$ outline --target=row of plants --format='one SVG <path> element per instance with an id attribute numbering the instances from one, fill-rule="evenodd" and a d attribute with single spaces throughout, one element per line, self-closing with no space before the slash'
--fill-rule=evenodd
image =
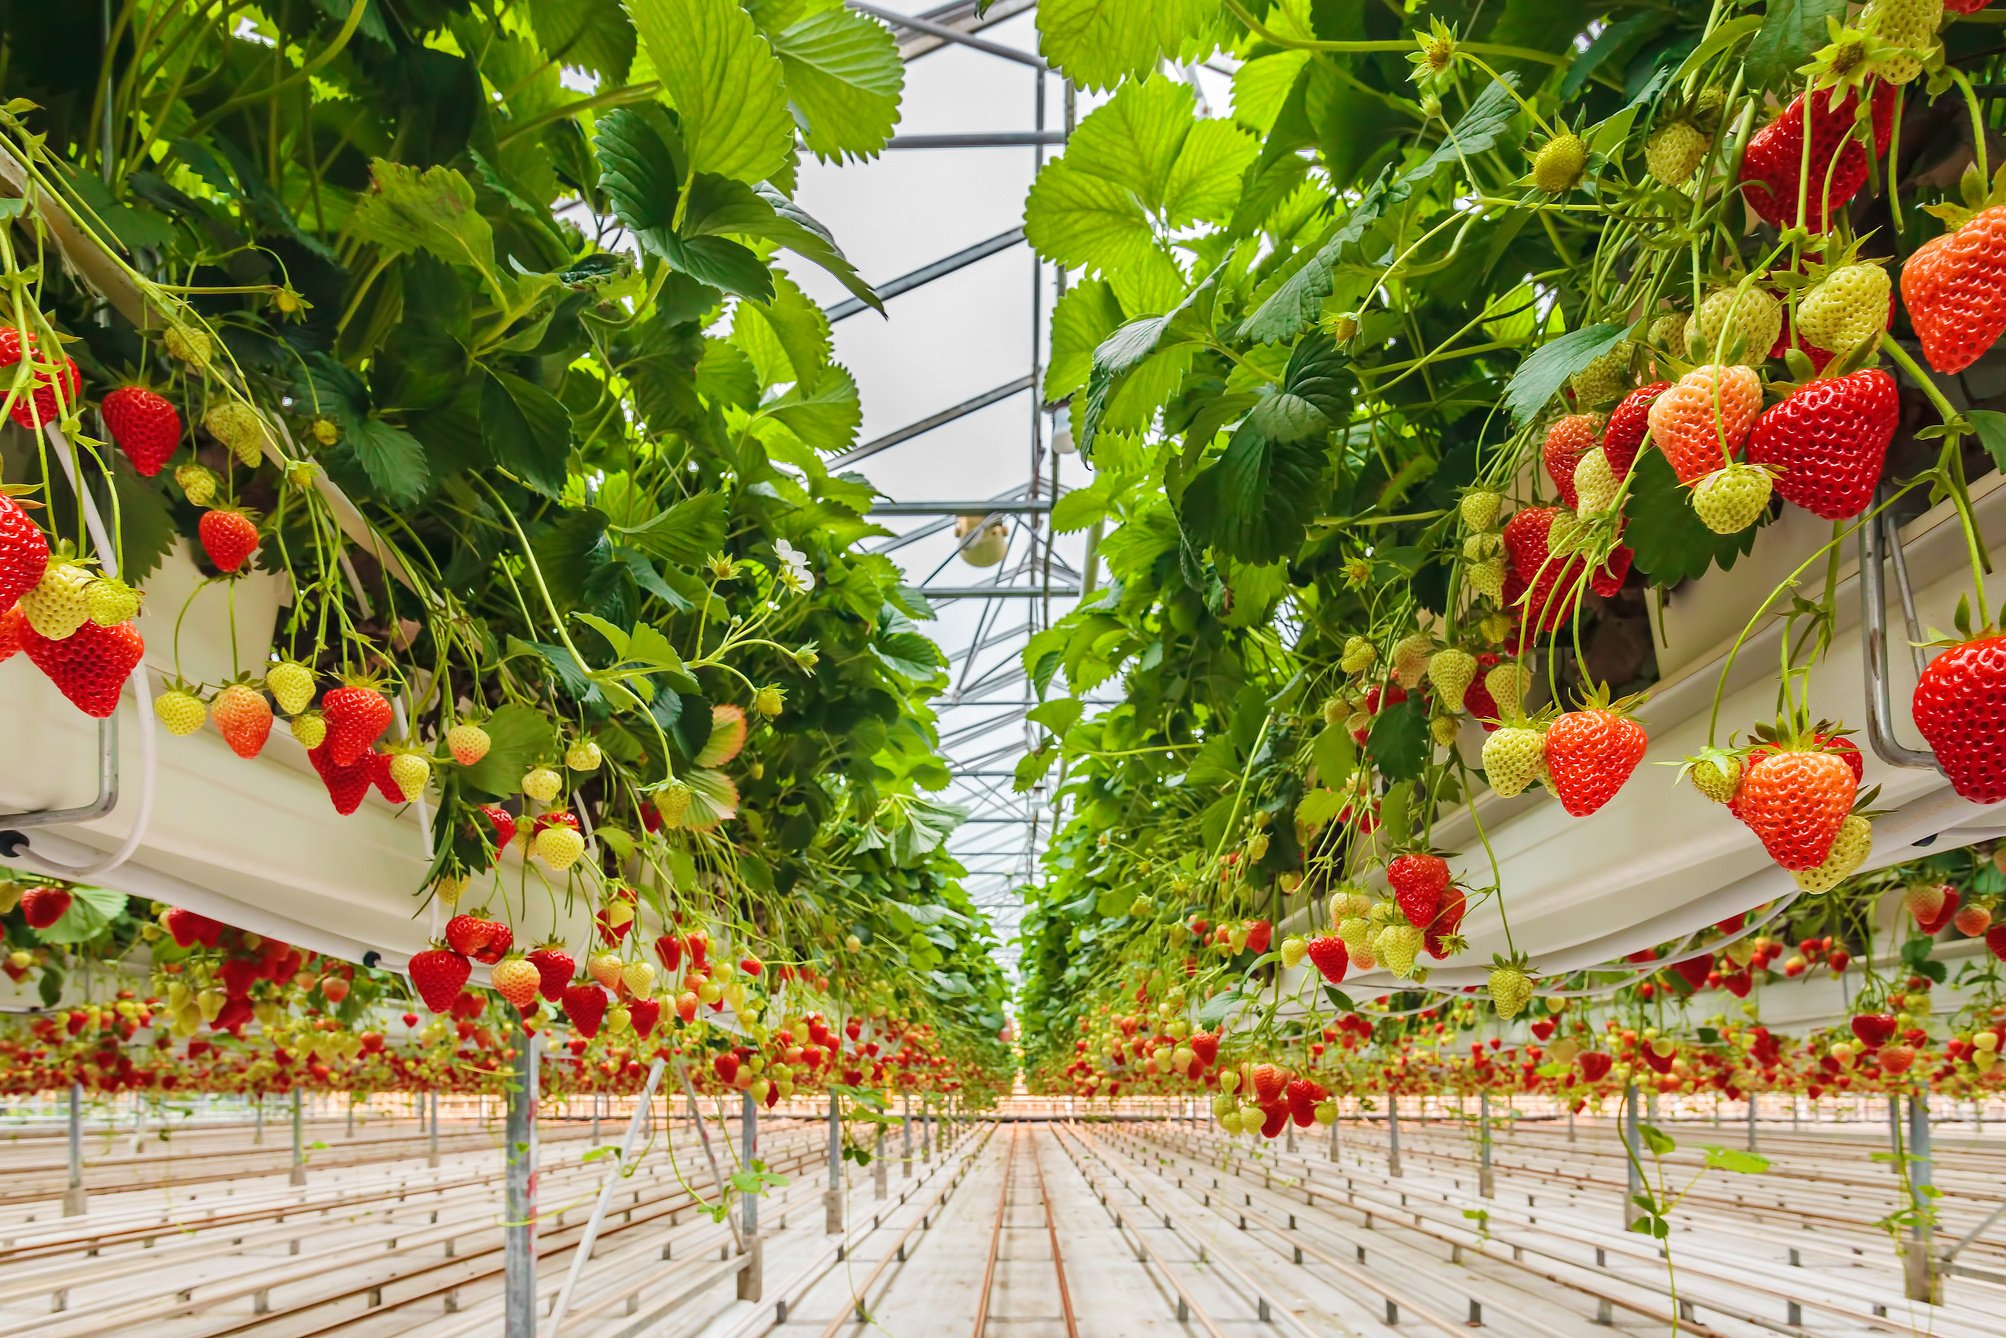
<path id="1" fill-rule="evenodd" d="M 144 656 L 165 678 L 150 689 L 165 767 L 210 729 L 249 767 L 300 748 L 332 801 L 323 821 L 416 804 L 434 857 L 401 891 L 444 935 L 411 957 L 409 984 L 331 964 L 302 968 L 307 979 L 355 982 L 345 1002 L 267 980 L 265 998 L 161 981 L 153 1037 L 205 1038 L 241 1074 L 234 1039 L 252 1019 L 265 1065 L 315 998 L 352 1052 L 360 1020 L 415 996 L 441 1019 L 418 1029 L 442 1055 L 556 1021 L 587 1044 L 605 1016 L 623 1036 L 695 1024 L 684 998 L 779 1036 L 807 980 L 828 1017 L 903 1017 L 938 1034 L 962 1073 L 1003 1068 L 1004 985 L 987 931 L 942 847 L 959 814 L 931 796 L 947 783 L 928 700 L 942 682 L 943 658 L 919 628 L 932 612 L 888 558 L 866 551 L 872 487 L 823 463 L 854 443 L 862 411 L 825 317 L 787 268 L 812 264 L 878 305 L 829 233 L 791 197 L 802 153 L 828 162 L 877 154 L 896 120 L 904 73 L 889 29 L 840 5 L 684 0 L 476 6 L 420 0 L 124 1 L 16 12 L 0 23 L 13 101 L 0 111 L 0 358 L 9 379 L 0 479 L 0 674 L 42 674 L 87 716 L 110 716 Z M 82 891 L 54 920 L 8 916 L 9 945 L 52 1004 L 97 961 L 163 945 L 146 920 Z M 477 1025 L 455 1001 L 479 964 L 511 1010 Z M 403 1064 L 402 1034 L 377 1018 L 383 1066 Z M 594 942 L 562 941 L 578 921 L 594 923 Z M 83 1007 L 112 1007 L 94 979 Z"/>

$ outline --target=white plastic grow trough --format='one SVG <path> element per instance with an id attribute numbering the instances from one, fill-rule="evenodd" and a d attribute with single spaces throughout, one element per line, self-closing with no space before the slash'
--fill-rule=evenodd
<path id="1" fill-rule="evenodd" d="M 1661 660 L 1676 666 L 1637 712 L 1651 734 L 1645 763 L 1612 801 L 1591 818 L 1572 818 L 1541 788 L 1509 800 L 1486 794 L 1475 808 L 1496 858 L 1513 946 L 1529 955 L 1534 975 L 1550 975 L 1613 963 L 1638 950 L 1682 939 L 1722 920 L 1798 893 L 1791 875 L 1773 865 L 1753 833 L 1676 778 L 1676 763 L 1707 743 L 1708 717 L 1733 636 L 1773 587 L 1830 535 L 1824 524 L 1798 514 L 1763 533 L 1754 552 L 1729 572 L 1715 572 L 1673 596 L 1693 612 L 1667 617 Z M 1890 766 L 1870 749 L 1856 542 L 1844 541 L 1834 642 L 1809 679 L 1810 710 L 1859 731 L 1867 784 L 1882 786 L 1869 869 L 2006 834 L 2006 806 L 1977 806 L 1957 796 L 1937 770 Z M 1959 599 L 1972 590 L 1967 553 L 1954 513 L 1946 502 L 1902 529 L 1902 550 L 1922 627 L 1949 630 Z M 1740 648 L 1721 699 L 1719 738 L 1775 717 L 1781 622 L 1772 616 Z M 1433 967 L 1425 986 L 1449 990 L 1483 983 L 1494 955 L 1508 950 L 1498 903 L 1490 898 L 1472 909 L 1465 924 L 1466 954 Z M 1907 706 L 1916 680 L 1892 568 L 1886 588 L 1892 715 L 1897 741 L 1920 748 Z M 1432 836 L 1468 887 L 1489 887 L 1493 876 L 1475 825 L 1464 810 L 1437 824 Z M 1995 474 L 1975 487 L 1975 513 L 1990 548 L 2006 540 L 2006 491 Z M 1366 992 L 1402 986 L 1388 972 L 1377 970 L 1354 976 Z M 1822 587 L 1825 567 L 1821 557 L 1799 582 L 1812 595 Z M 1471 725 L 1460 744 L 1473 763 L 1481 735 Z M 2006 597 L 2006 575 L 1987 593 Z"/>
<path id="2" fill-rule="evenodd" d="M 258 759 L 240 759 L 212 728 L 179 739 L 157 730 L 150 820 L 130 860 L 86 882 L 189 908 L 239 927 L 355 962 L 374 952 L 377 963 L 398 970 L 434 936 L 433 920 L 418 895 L 428 868 L 424 824 L 417 805 L 394 808 L 373 791 L 353 815 L 338 815 L 300 745 L 279 724 Z M 23 654 L 0 665 L 0 718 L 11 722 L 0 756 L 0 814 L 88 804 L 98 787 L 98 726 L 64 699 Z M 115 809 L 92 821 L 26 829 L 28 849 L 0 861 L 57 875 L 118 848 L 129 834 L 147 778 L 135 705 L 130 689 L 119 709 L 120 795 Z M 592 943 L 591 908 L 578 896 L 567 914 L 560 895 L 555 933 L 577 949 Z M 529 923 L 516 925 L 519 940 L 543 937 L 549 900 L 531 874 Z M 517 857 L 508 856 L 505 883 L 516 884 Z"/>

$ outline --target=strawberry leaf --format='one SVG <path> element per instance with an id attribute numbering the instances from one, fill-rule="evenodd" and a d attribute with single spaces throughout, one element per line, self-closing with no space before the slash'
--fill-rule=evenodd
<path id="1" fill-rule="evenodd" d="M 1698 517 L 1663 456 L 1653 450 L 1635 463 L 1628 507 L 1630 522 L 1622 538 L 1633 548 L 1635 568 L 1656 583 L 1666 585 L 1697 578 L 1716 565 L 1725 571 L 1752 548 L 1758 526 L 1730 535 L 1717 535 Z"/>

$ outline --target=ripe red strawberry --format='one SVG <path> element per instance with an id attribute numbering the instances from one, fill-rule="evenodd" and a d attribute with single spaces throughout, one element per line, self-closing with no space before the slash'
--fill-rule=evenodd
<path id="1" fill-rule="evenodd" d="M 99 407 L 108 432 L 142 477 L 155 477 L 175 452 L 183 431 L 182 419 L 171 402 L 152 389 L 137 385 L 128 385 L 111 391 L 103 397 Z"/>
<path id="2" fill-rule="evenodd" d="M 1977 804 L 1992 804 L 2006 798 L 2006 635 L 1990 633 L 1951 647 L 1934 656 L 1920 676 L 1912 698 L 1912 718 L 1959 795 Z"/>
<path id="3" fill-rule="evenodd" d="M 1502 536 L 1512 575 L 1516 579 L 1530 624 L 1537 631 L 1552 631 L 1570 617 L 1578 602 L 1584 562 L 1578 555 L 1550 558 L 1551 532 L 1556 521 L 1569 514 L 1556 507 L 1527 507 L 1516 510 L 1504 525 Z M 1512 587 L 1507 585 L 1507 606 L 1511 604 Z"/>
<path id="4" fill-rule="evenodd" d="M 66 889 L 50 886 L 38 886 L 30 888 L 23 893 L 19 904 L 27 924 L 35 930 L 48 929 L 59 921 L 67 911 L 72 901 L 72 894 Z"/>
<path id="5" fill-rule="evenodd" d="M 1425 929 L 1433 923 L 1440 909 L 1443 896 L 1452 878 L 1449 866 L 1440 856 L 1424 851 L 1404 853 L 1390 861 L 1386 870 L 1386 876 L 1398 906 L 1410 925 Z"/>
<path id="6" fill-rule="evenodd" d="M 0 613 L 11 611 L 22 594 L 33 589 L 41 582 L 48 566 L 49 550 L 46 537 L 18 500 L 16 490 L 0 487 Z"/>
<path id="7" fill-rule="evenodd" d="M 1450 955 L 1451 950 L 1461 948 L 1460 940 L 1452 942 L 1459 933 L 1467 910 L 1467 897 L 1462 887 L 1451 884 L 1444 892 L 1441 906 L 1433 924 L 1424 929 L 1424 948 L 1433 959 L 1441 960 Z"/>
<path id="8" fill-rule="evenodd" d="M 1870 1049 L 1879 1048 L 1893 1038 L 1898 1025 L 1897 1019 L 1890 1013 L 1856 1015 L 1850 1019 L 1850 1028 L 1857 1039 Z"/>
<path id="9" fill-rule="evenodd" d="M 597 1035 L 608 1005 L 608 997 L 597 983 L 582 982 L 566 986 L 561 997 L 562 1005 L 574 1028 L 584 1037 L 589 1039 Z"/>
<path id="10" fill-rule="evenodd" d="M 1614 597 L 1621 589 L 1627 577 L 1634 559 L 1634 550 L 1627 545 L 1618 544 L 1611 551 L 1606 561 L 1596 568 L 1590 577 L 1590 587 L 1596 594 L 1605 598 Z"/>
<path id="11" fill-rule="evenodd" d="M 23 642 L 23 632 L 28 626 L 25 612 L 14 606 L 0 613 L 0 663 L 3 663 L 21 650 Z"/>
<path id="12" fill-rule="evenodd" d="M 506 848 L 514 839 L 516 832 L 516 823 L 513 815 L 503 808 L 494 804 L 479 805 L 479 812 L 488 820 L 493 830 L 494 840 L 498 851 Z"/>
<path id="13" fill-rule="evenodd" d="M 471 963 L 463 956 L 445 947 L 436 945 L 411 957 L 408 970 L 413 984 L 428 1008 L 435 1014 L 445 1013 L 453 1008 L 471 974 Z"/>
<path id="14" fill-rule="evenodd" d="M 1289 1076 L 1285 1070 L 1271 1063 L 1260 1063 L 1249 1066 L 1248 1083 L 1256 1103 L 1264 1108 L 1272 1106 L 1284 1099 L 1286 1083 Z"/>
<path id="15" fill-rule="evenodd" d="M 1648 430 L 1650 407 L 1659 395 L 1671 388 L 1671 382 L 1659 381 L 1632 390 L 1611 412 L 1602 437 L 1602 447 L 1612 474 L 1619 482 L 1626 477 L 1640 449 Z"/>
<path id="16" fill-rule="evenodd" d="M 659 1022 L 662 1006 L 660 999 L 651 997 L 632 1000 L 628 1005 L 631 1024 L 637 1036 L 646 1038 Z"/>
<path id="17" fill-rule="evenodd" d="M 1867 368 L 1842 377 L 1814 380 L 1762 414 L 1748 439 L 1747 460 L 1776 469 L 1775 489 L 1784 499 L 1827 520 L 1849 519 L 1864 512 L 1870 504 L 1899 419 L 1899 397 L 1893 377 L 1879 368 Z"/>
<path id="18" fill-rule="evenodd" d="M 654 944 L 654 950 L 666 973 L 674 973 L 679 967 L 683 953 L 683 945 L 681 940 L 673 934 L 663 934 L 657 938 Z"/>
<path id="19" fill-rule="evenodd" d="M 444 940 L 454 951 L 476 960 L 490 947 L 494 939 L 497 923 L 473 914 L 461 913 L 450 918 L 444 927 Z"/>
<path id="20" fill-rule="evenodd" d="M 1264 1120 L 1261 1132 L 1265 1138 L 1273 1139 L 1279 1136 L 1289 1121 L 1289 1110 L 1286 1100 L 1279 1100 L 1264 1107 Z"/>
<path id="21" fill-rule="evenodd" d="M 1314 1111 L 1317 1104 L 1327 1096 L 1327 1092 L 1310 1080 L 1303 1078 L 1290 1079 L 1286 1087 L 1286 1095 L 1290 1118 L 1300 1128 L 1310 1127 L 1314 1122 Z"/>
<path id="22" fill-rule="evenodd" d="M 1994 205 L 1978 212 L 1960 227 L 1925 242 L 1909 258 L 1900 275 L 1901 294 L 1929 365 L 1939 372 L 1954 373 L 1966 369 L 1995 344 L 2006 327 L 2006 205 Z"/>
<path id="23" fill-rule="evenodd" d="M 86 620 L 70 637 L 56 642 L 42 636 L 30 625 L 21 628 L 22 647 L 30 659 L 68 699 L 86 714 L 99 719 L 107 718 L 116 710 L 125 681 L 143 657 L 144 645 L 141 635 L 130 622 L 107 628 Z"/>
<path id="24" fill-rule="evenodd" d="M 564 990 L 576 973 L 576 962 L 559 942 L 538 946 L 527 955 L 527 961 L 537 969 L 540 981 L 539 988 L 543 998 L 553 1003 L 561 1002 Z"/>
<path id="25" fill-rule="evenodd" d="M 1819 749 L 1792 749 L 1767 754 L 1746 766 L 1732 811 L 1761 839 L 1766 850 L 1781 867 L 1794 871 L 1817 868 L 1826 858 L 1858 791 L 1849 765 L 1835 753 Z"/>
<path id="26" fill-rule="evenodd" d="M 322 713 L 328 729 L 324 744 L 333 760 L 342 767 L 353 765 L 367 754 L 391 723 L 392 709 L 388 700 L 372 687 L 360 684 L 345 684 L 328 692 L 322 700 Z"/>
<path id="27" fill-rule="evenodd" d="M 273 712 L 263 693 L 242 682 L 225 686 L 210 704 L 210 715 L 220 734 L 238 756 L 248 759 L 258 756 L 269 737 L 273 724 Z"/>
<path id="28" fill-rule="evenodd" d="M 1608 1074 L 1613 1064 L 1613 1056 L 1606 1051 L 1583 1051 L 1578 1057 L 1577 1063 L 1584 1079 L 1591 1083 L 1598 1082 Z"/>
<path id="29" fill-rule="evenodd" d="M 1567 415 L 1557 420 L 1549 427 L 1542 446 L 1542 457 L 1545 467 L 1557 490 L 1562 504 L 1570 510 L 1576 509 L 1578 503 L 1574 475 L 1582 456 L 1597 445 L 1601 424 L 1600 415 L 1581 413 Z"/>
<path id="30" fill-rule="evenodd" d="M 59 423 L 65 405 L 73 410 L 77 407 L 81 392 L 81 376 L 75 360 L 64 355 L 62 368 L 52 376 L 48 368 L 38 368 L 32 376 L 30 393 L 16 395 L 10 406 L 10 417 L 26 431 L 34 432 L 44 425 Z"/>
<path id="31" fill-rule="evenodd" d="M 1335 935 L 1313 935 L 1305 941 L 1308 959 L 1328 984 L 1336 985 L 1344 980 L 1349 964 L 1349 952 L 1343 940 Z"/>
<path id="32" fill-rule="evenodd" d="M 1199 1062 L 1209 1067 L 1217 1061 L 1221 1036 L 1215 1032 L 1194 1033 L 1190 1038 L 1189 1044 Z"/>
<path id="33" fill-rule="evenodd" d="M 241 510 L 213 509 L 203 513 L 198 524 L 198 536 L 206 554 L 219 571 L 228 574 L 236 573 L 256 550 L 259 542 L 255 522 Z"/>
<path id="34" fill-rule="evenodd" d="M 1629 778 L 1645 754 L 1649 737 L 1641 724 L 1619 710 L 1595 706 L 1558 715 L 1547 729 L 1545 755 L 1554 790 L 1571 816 L 1588 816 L 1606 804 Z"/>
<path id="35" fill-rule="evenodd" d="M 180 907 L 170 907 L 161 915 L 161 921 L 179 947 L 188 948 L 199 942 L 214 947 L 220 938 L 223 925 L 214 919 Z"/>
<path id="36" fill-rule="evenodd" d="M 372 781 L 372 764 L 368 755 L 346 766 L 335 764 L 326 742 L 320 745 L 307 751 L 309 760 L 322 780 L 337 812 L 343 815 L 353 814 L 366 796 Z"/>
<path id="37" fill-rule="evenodd" d="M 1994 925 L 1985 933 L 1985 943 L 1988 950 L 2000 961 L 2006 961 L 2006 921 Z"/>
<path id="38" fill-rule="evenodd" d="M 1810 117 L 1809 187 L 1805 191 L 1804 223 L 1813 233 L 1827 230 L 1830 213 L 1849 202 L 1868 178 L 1867 146 L 1853 132 L 1859 95 L 1849 88 L 1841 99 L 1836 88 L 1814 94 Z M 1802 93 L 1750 139 L 1740 169 L 1747 202 L 1764 221 L 1779 227 L 1796 223 L 1805 151 L 1806 106 Z M 1895 88 L 1877 80 L 1870 95 L 1876 158 L 1885 163 L 1892 132 Z M 1818 187 L 1825 186 L 1822 200 Z"/>

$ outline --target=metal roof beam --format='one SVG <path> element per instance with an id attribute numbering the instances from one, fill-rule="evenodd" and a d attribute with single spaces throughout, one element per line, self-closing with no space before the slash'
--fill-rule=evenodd
<path id="1" fill-rule="evenodd" d="M 833 472 L 863 460 L 1030 389 L 1035 385 L 1035 378 L 1028 373 L 1023 376 L 859 446 L 829 462 L 828 468 Z"/>
<path id="2" fill-rule="evenodd" d="M 898 296 L 953 273 L 990 256 L 1012 248 L 1024 240 L 1024 229 L 1019 225 L 877 286 L 875 290 L 881 300 Z M 824 308 L 824 315 L 832 324 L 871 309 L 862 300 L 851 298 Z M 904 137 L 908 142 L 902 146 L 896 137 L 891 144 L 900 147 L 936 147 L 910 143 L 914 139 L 941 137 Z"/>

